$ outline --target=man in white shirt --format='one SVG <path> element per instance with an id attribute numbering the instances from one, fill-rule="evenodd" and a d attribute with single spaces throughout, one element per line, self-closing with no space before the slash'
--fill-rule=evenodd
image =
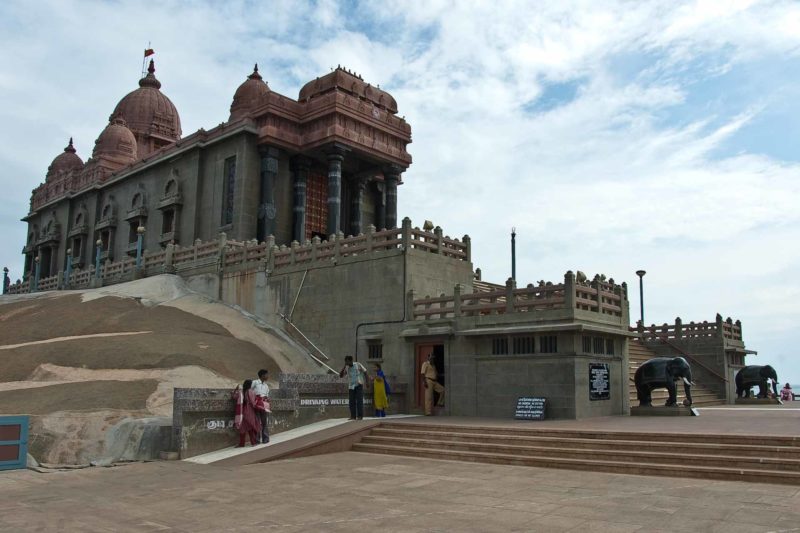
<path id="1" fill-rule="evenodd" d="M 269 400 L 269 388 L 267 384 L 268 374 L 268 370 L 264 369 L 258 371 L 258 380 L 253 380 L 252 389 L 255 395 L 262 398 L 265 403 Z M 268 424 L 268 413 L 263 410 L 256 410 L 261 420 L 262 428 L 261 443 L 264 444 L 269 442 Z"/>
<path id="2" fill-rule="evenodd" d="M 340 377 L 348 376 L 350 420 L 363 420 L 363 391 L 367 376 L 367 369 L 360 363 L 354 362 L 353 357 L 349 355 L 345 357 L 345 365 L 340 372 Z"/>

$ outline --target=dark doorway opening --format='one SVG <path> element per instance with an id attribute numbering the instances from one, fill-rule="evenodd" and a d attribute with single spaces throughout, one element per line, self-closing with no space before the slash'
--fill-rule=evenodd
<path id="1" fill-rule="evenodd" d="M 425 390 L 422 377 L 420 373 L 422 365 L 427 359 L 429 354 L 434 355 L 432 360 L 437 372 L 437 380 L 441 385 L 446 387 L 445 379 L 446 373 L 444 354 L 444 344 L 429 343 L 431 344 L 420 344 L 416 345 L 415 377 L 416 405 L 419 409 L 424 406 L 424 398 Z M 438 393 L 434 392 L 434 404 L 438 403 Z"/>

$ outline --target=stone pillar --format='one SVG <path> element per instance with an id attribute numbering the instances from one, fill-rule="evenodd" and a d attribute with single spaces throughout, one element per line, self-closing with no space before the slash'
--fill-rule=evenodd
<path id="1" fill-rule="evenodd" d="M 386 229 L 392 229 L 397 227 L 397 187 L 403 168 L 397 165 L 387 165 L 384 169 L 386 204 L 385 211 Z"/>
<path id="2" fill-rule="evenodd" d="M 8 275 L 9 269 L 6 267 L 4 267 L 3 272 L 3 277 L 2 294 L 6 294 L 10 285 L 10 279 Z"/>
<path id="3" fill-rule="evenodd" d="M 516 281 L 512 278 L 508 278 L 506 282 L 506 313 L 515 313 L 515 295 L 514 291 L 516 288 Z"/>
<path id="4" fill-rule="evenodd" d="M 328 212 L 327 230 L 326 232 L 329 237 L 337 234 L 341 229 L 341 192 L 342 162 L 344 158 L 344 150 L 338 147 L 334 147 L 327 155 L 328 165 L 328 198 L 327 202 Z"/>
<path id="5" fill-rule="evenodd" d="M 376 183 L 376 187 L 377 191 L 376 196 L 376 221 L 377 230 L 380 231 L 386 229 L 386 206 L 385 185 L 382 183 Z"/>
<path id="6" fill-rule="evenodd" d="M 277 179 L 278 165 L 278 149 L 273 147 L 261 147 L 259 151 L 261 156 L 260 165 L 260 200 L 258 212 L 257 233 L 258 242 L 264 241 L 268 235 L 274 235 L 276 228 L 276 217 L 277 211 L 274 196 L 274 187 Z"/>
<path id="7" fill-rule="evenodd" d="M 306 231 L 306 210 L 307 184 L 308 174 L 311 164 L 310 160 L 304 156 L 296 156 L 292 162 L 294 198 L 293 205 L 293 229 L 292 236 L 293 240 L 304 243 Z"/>
<path id="8" fill-rule="evenodd" d="M 574 316 L 576 305 L 576 294 L 575 290 L 576 276 L 572 271 L 566 271 L 564 279 L 564 292 L 565 306 L 569 311 L 571 316 Z"/>
<path id="9" fill-rule="evenodd" d="M 353 191 L 351 203 L 351 219 L 350 223 L 352 236 L 357 236 L 363 232 L 363 211 L 364 195 L 367 182 L 366 178 L 361 177 L 353 180 Z"/>

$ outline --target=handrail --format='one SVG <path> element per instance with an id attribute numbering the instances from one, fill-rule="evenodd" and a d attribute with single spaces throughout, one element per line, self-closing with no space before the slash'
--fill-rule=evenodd
<path id="1" fill-rule="evenodd" d="M 323 357 L 327 360 L 331 359 L 321 350 L 309 339 L 302 332 L 299 328 L 295 325 L 284 315 L 280 314 L 281 318 L 285 320 L 304 340 L 306 342 Z M 306 347 L 306 349 L 310 357 L 316 361 L 320 365 L 326 368 L 333 373 L 339 373 L 319 358 L 310 350 Z"/>

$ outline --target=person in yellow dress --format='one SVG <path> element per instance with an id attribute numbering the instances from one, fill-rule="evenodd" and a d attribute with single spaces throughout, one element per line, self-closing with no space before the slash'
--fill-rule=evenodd
<path id="1" fill-rule="evenodd" d="M 388 396 L 391 392 L 387 381 L 380 364 L 375 363 L 376 371 L 376 376 L 373 382 L 373 390 L 375 414 L 376 417 L 385 417 L 388 406 Z"/>

